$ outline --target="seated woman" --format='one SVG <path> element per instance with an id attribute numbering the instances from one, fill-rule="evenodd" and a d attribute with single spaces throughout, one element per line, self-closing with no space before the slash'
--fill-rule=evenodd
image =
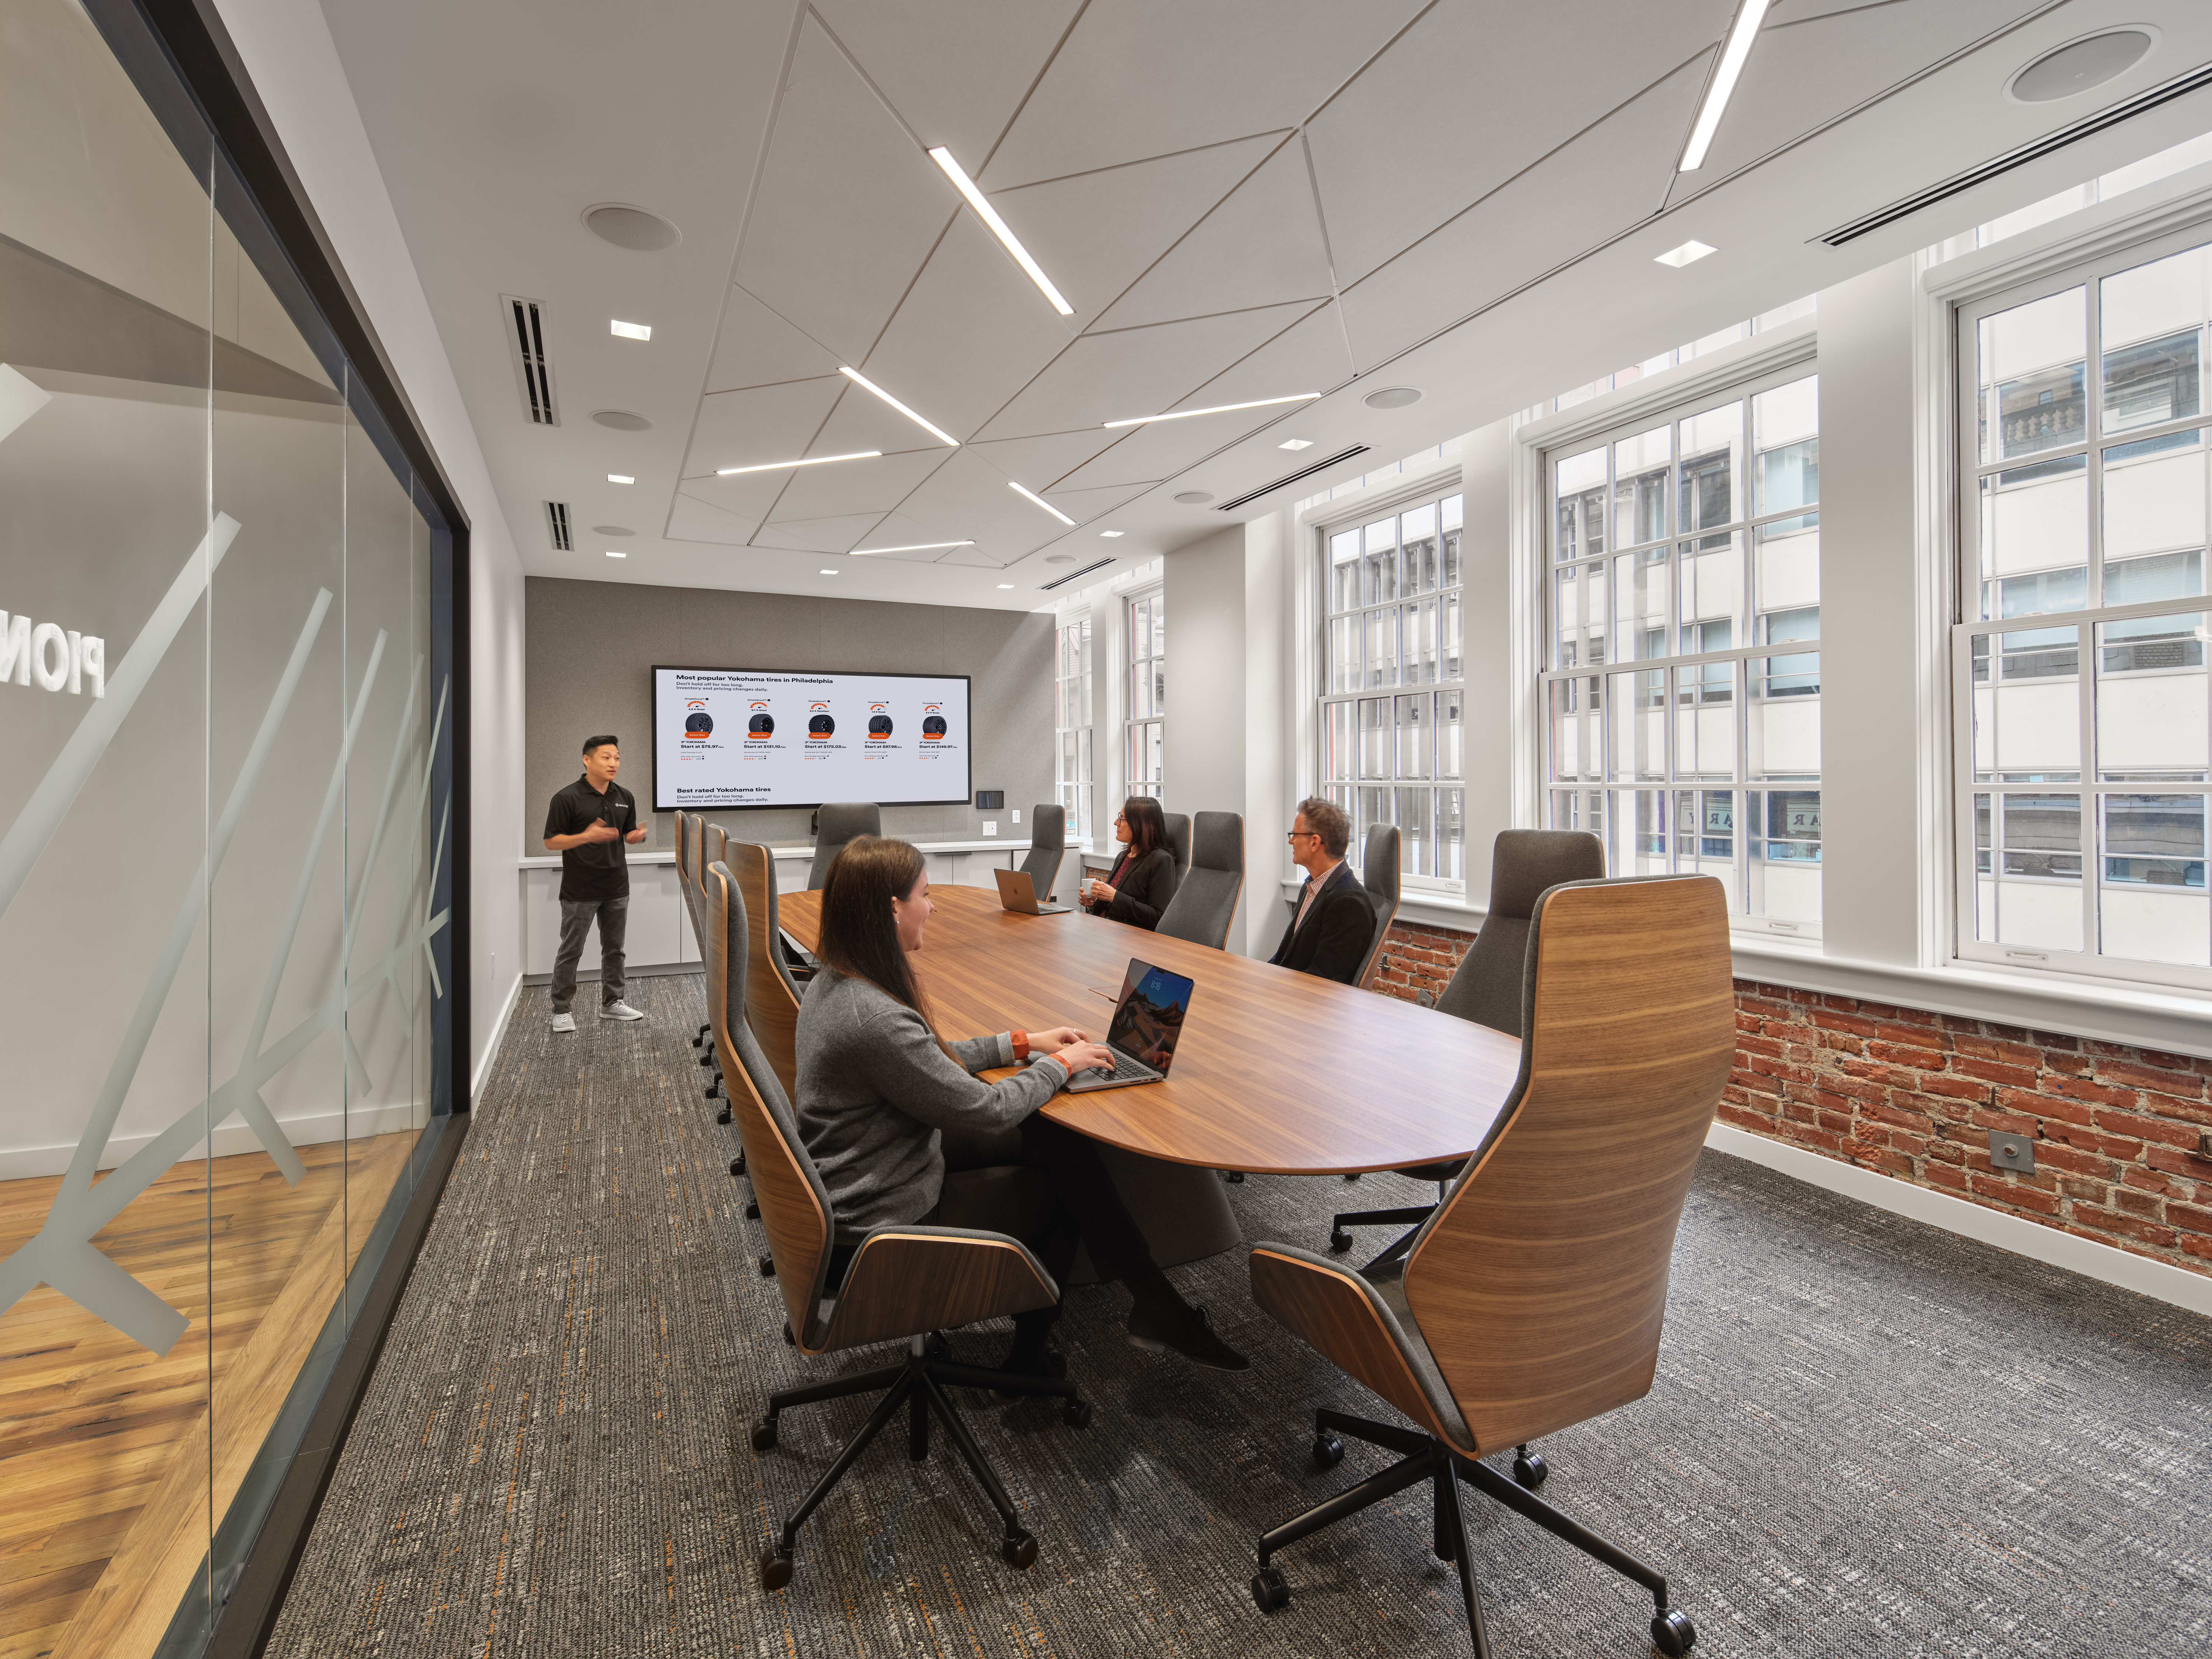
<path id="1" fill-rule="evenodd" d="M 1211 1332 L 1203 1312 L 1187 1304 L 1157 1265 L 1091 1141 L 1037 1113 L 1077 1070 L 1112 1066 L 1110 1053 L 1070 1026 L 944 1042 L 931 1025 L 908 957 L 921 949 L 932 906 L 923 855 L 904 841 L 864 836 L 847 844 L 831 866 L 822 894 L 817 955 L 823 969 L 806 988 L 797 1023 L 797 1115 L 802 1137 L 829 1192 L 836 1223 L 833 1283 L 870 1227 L 933 1222 L 947 1169 L 1018 1163 L 1046 1176 L 1049 1201 L 1027 1243 L 1057 1284 L 1064 1285 L 1079 1243 L 1087 1245 L 1103 1279 L 1120 1278 L 1134 1298 L 1127 1339 L 1137 1348 L 1172 1351 L 1218 1370 L 1244 1370 L 1249 1362 Z M 1002 1368 L 1059 1377 L 1066 1363 L 1047 1343 L 1058 1306 L 1017 1315 L 1015 1343 Z M 1021 1061 L 1039 1051 L 1027 1069 L 994 1085 L 972 1073 Z M 959 1149 L 994 1136 L 1002 1145 L 988 1155 Z M 1018 1127 L 1018 1152 L 1005 1145 Z"/>
<path id="2" fill-rule="evenodd" d="M 1179 884 L 1174 854 L 1169 843 L 1163 814 L 1156 799 L 1141 796 L 1128 798 L 1114 823 L 1115 839 L 1127 846 L 1106 879 L 1087 878 L 1080 884 L 1079 896 L 1089 913 L 1152 931 Z"/>

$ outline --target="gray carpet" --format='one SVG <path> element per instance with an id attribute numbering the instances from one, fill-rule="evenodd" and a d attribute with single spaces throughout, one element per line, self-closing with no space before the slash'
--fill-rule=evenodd
<path id="1" fill-rule="evenodd" d="M 806 1362 L 781 1341 L 781 1306 L 752 1261 L 763 1242 L 726 1169 L 732 1134 L 711 1121 L 686 1038 L 704 1012 L 697 977 L 654 977 L 633 988 L 652 1023 L 550 1036 L 544 991 L 526 990 L 268 1650 L 272 1656 L 781 1656 L 1459 1655 L 1471 1650 L 1454 1577 L 1427 1554 L 1426 1494 L 1417 1492 L 1284 1553 L 1292 1606 L 1263 1617 L 1247 1595 L 1255 1533 L 1382 1465 L 1388 1455 L 1359 1445 L 1328 1475 L 1310 1468 L 1307 1425 L 1316 1404 L 1391 1415 L 1250 1305 L 1241 1251 L 1176 1273 L 1255 1366 L 1230 1378 L 1127 1347 L 1118 1287 L 1073 1292 L 1061 1342 L 1097 1408 L 1088 1431 L 1067 1431 L 1042 1402 L 969 1413 L 1042 1547 L 1026 1576 L 1000 1563 L 994 1518 L 957 1459 L 909 1464 L 896 1429 L 878 1442 L 802 1535 L 793 1586 L 764 1595 L 754 1564 L 763 1538 L 866 1415 L 866 1401 L 793 1410 L 775 1451 L 757 1457 L 746 1433 L 769 1389 L 880 1361 L 877 1354 Z M 2212 1322 L 1974 1244 L 1708 1152 L 1684 1218 L 1658 1383 L 1645 1401 L 1547 1442 L 1552 1500 L 1667 1571 L 1701 1632 L 1698 1654 L 2202 1655 L 2212 1648 Z M 1500 1656 L 1647 1655 L 1649 1599 L 1595 1564 L 1470 1492 L 1476 1569 Z M 1256 1178 L 1231 1191 L 1248 1237 L 1320 1243 L 1340 1202 L 1419 1201 L 1410 1182 Z M 957 1353 L 988 1360 L 1005 1338 L 988 1327 L 955 1338 Z"/>

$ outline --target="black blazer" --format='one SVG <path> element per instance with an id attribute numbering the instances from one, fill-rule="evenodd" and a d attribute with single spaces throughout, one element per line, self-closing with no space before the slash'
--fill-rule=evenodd
<path id="1" fill-rule="evenodd" d="M 1180 882 L 1171 848 L 1164 846 L 1134 861 L 1115 884 L 1116 898 L 1106 903 L 1085 905 L 1090 913 L 1148 930 L 1154 930 Z M 1112 880 L 1110 871 L 1104 879 Z"/>
<path id="2" fill-rule="evenodd" d="M 1270 963 L 1349 985 L 1357 981 L 1373 938 L 1376 915 L 1360 880 L 1346 860 L 1335 867 L 1299 926 L 1296 910 Z M 1306 893 L 1302 888 L 1298 902 L 1303 902 Z"/>

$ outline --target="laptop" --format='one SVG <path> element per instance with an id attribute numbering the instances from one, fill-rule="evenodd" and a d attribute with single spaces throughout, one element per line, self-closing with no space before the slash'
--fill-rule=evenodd
<path id="1" fill-rule="evenodd" d="M 1003 908 L 1010 912 L 1043 915 L 1069 913 L 1071 907 L 1040 902 L 1036 894 L 1030 878 L 1025 871 L 997 869 L 994 872 Z"/>
<path id="2" fill-rule="evenodd" d="M 1164 1080 L 1194 988 L 1193 980 L 1132 959 L 1128 964 L 1121 996 L 1103 1043 L 1116 1060 L 1111 1074 L 1094 1070 L 1080 1073 L 1065 1086 L 1070 1093 Z"/>

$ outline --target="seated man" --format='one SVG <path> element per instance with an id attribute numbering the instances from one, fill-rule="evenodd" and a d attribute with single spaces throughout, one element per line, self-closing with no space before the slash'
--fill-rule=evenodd
<path id="1" fill-rule="evenodd" d="M 1350 985 L 1356 982 L 1372 939 L 1376 917 L 1360 879 L 1344 860 L 1351 828 L 1345 811 L 1325 799 L 1310 798 L 1301 803 L 1288 837 L 1293 860 L 1308 872 L 1294 915 L 1270 963 Z"/>

